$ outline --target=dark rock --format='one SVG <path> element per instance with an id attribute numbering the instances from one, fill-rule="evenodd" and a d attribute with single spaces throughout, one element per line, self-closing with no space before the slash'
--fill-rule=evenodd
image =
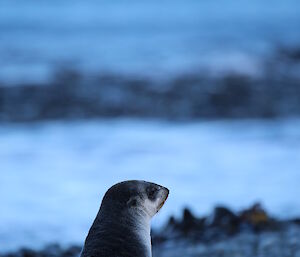
<path id="1" fill-rule="evenodd" d="M 229 117 L 242 117 L 244 112 L 249 112 L 249 108 L 253 90 L 251 88 L 252 84 L 250 78 L 236 74 L 232 74 L 227 76 L 226 76 L 219 81 L 220 85 L 215 92 L 210 94 L 210 104 L 215 107 L 216 116 Z"/>
<path id="2" fill-rule="evenodd" d="M 270 217 L 260 204 L 254 204 L 254 205 L 238 214 L 235 213 L 228 208 L 221 206 L 216 207 L 212 215 L 208 217 L 198 218 L 188 209 L 184 209 L 182 220 L 177 220 L 173 217 L 170 218 L 165 228 L 160 233 L 154 233 L 154 243 L 158 245 L 171 239 L 173 240 L 177 240 L 183 237 L 188 238 L 189 241 L 196 242 L 206 242 L 206 243 L 219 241 L 238 234 L 242 232 L 253 233 L 251 232 L 259 233 L 267 231 L 281 231 L 288 227 L 289 222 L 279 221 Z"/>
<path id="3" fill-rule="evenodd" d="M 286 220 L 276 220 L 270 217 L 260 204 L 254 204 L 254 205 L 238 214 L 235 213 L 228 208 L 221 206 L 216 207 L 212 215 L 208 217 L 198 218 L 187 208 L 184 210 L 182 219 L 177 220 L 173 217 L 170 218 L 166 226 L 160 231 L 152 231 L 152 239 L 154 256 L 222 256 L 230 257 L 231 256 L 274 256 L 278 257 L 289 256 L 300 256 L 300 246 L 299 242 L 300 230 L 300 219 Z M 82 248 L 78 246 L 72 246 L 65 249 L 56 244 L 52 244 L 39 251 L 23 248 L 13 253 L 1 254 L 1 257 L 78 257 Z M 286 253 L 296 253 L 283 255 L 277 250 L 285 248 Z M 160 251 L 172 252 L 172 254 L 166 255 L 160 255 Z M 249 229 L 243 229 L 245 225 Z M 190 253 L 193 248 L 194 254 Z M 181 248 L 181 252 L 177 251 Z M 247 249 L 247 254 L 244 253 Z"/>
<path id="4" fill-rule="evenodd" d="M 66 249 L 66 250 L 62 252 L 61 257 L 72 257 L 79 256 L 79 255 L 81 251 L 81 247 L 77 246 L 72 246 Z"/>
<path id="5" fill-rule="evenodd" d="M 202 234 L 204 231 L 205 218 L 196 218 L 191 211 L 187 208 L 185 208 L 183 212 L 183 215 L 181 220 L 176 220 L 174 217 L 170 217 L 170 218 L 163 230 L 158 233 L 153 233 L 153 243 L 158 244 L 159 244 L 166 241 L 170 239 L 175 239 L 183 237 L 186 237 L 193 241 L 198 240 L 202 237 Z"/>
<path id="6" fill-rule="evenodd" d="M 300 62 L 300 47 L 294 47 L 292 48 L 283 48 L 279 49 L 279 51 L 278 52 L 281 57 L 287 59 L 291 61 L 298 62 Z"/>
<path id="7" fill-rule="evenodd" d="M 295 218 L 297 219 L 293 219 L 292 222 L 292 223 L 296 224 L 300 226 L 300 218 Z"/>
<path id="8" fill-rule="evenodd" d="M 22 84 L 11 86 L 4 86 L 0 83 L 0 121 L 13 122 L 32 122 L 41 120 L 62 119 L 87 119 L 101 117 L 118 117 L 122 116 L 182 120 L 204 118 L 214 119 L 219 118 L 272 118 L 277 117 L 300 116 L 300 101 L 299 48 L 280 48 L 277 53 L 266 62 L 259 77 L 234 73 L 229 73 L 217 78 L 205 73 L 191 73 L 181 74 L 168 80 L 160 80 L 136 75 L 130 76 L 125 76 L 121 74 L 107 74 L 101 75 L 85 74 L 80 71 L 63 67 L 55 73 L 50 81 L 44 84 Z"/>
<path id="9" fill-rule="evenodd" d="M 27 248 L 23 248 L 21 249 L 20 250 L 18 256 L 23 257 L 34 257 L 39 256 L 38 253 L 33 250 Z"/>
<path id="10" fill-rule="evenodd" d="M 63 85 L 73 85 L 73 86 L 80 83 L 83 79 L 81 72 L 78 70 L 66 68 L 61 68 L 63 69 L 58 69 L 55 73 L 53 77 L 54 77 L 54 84 Z"/>
<path id="11" fill-rule="evenodd" d="M 256 203 L 248 209 L 241 212 L 240 217 L 243 223 L 247 225 L 256 232 L 260 232 L 266 230 L 276 230 L 279 228 L 280 224 L 275 219 L 271 218 L 263 208 L 260 203 Z"/>
<path id="12" fill-rule="evenodd" d="M 47 246 L 39 253 L 40 256 L 47 257 L 54 257 L 61 256 L 62 254 L 62 247 L 61 249 L 60 245 L 56 244 L 52 244 Z"/>
<path id="13" fill-rule="evenodd" d="M 198 227 L 198 221 L 197 219 L 188 208 L 185 208 L 183 212 L 183 218 L 181 224 L 181 228 L 185 234 L 192 230 Z"/>
<path id="14" fill-rule="evenodd" d="M 230 210 L 228 208 L 220 206 L 215 208 L 210 225 L 213 227 L 218 228 L 224 232 L 229 235 L 232 235 L 238 232 L 240 223 L 240 218 Z"/>
<path id="15" fill-rule="evenodd" d="M 167 222 L 167 227 L 173 227 L 177 225 L 177 224 L 176 220 L 174 216 L 172 216 L 168 219 L 170 220 Z"/>

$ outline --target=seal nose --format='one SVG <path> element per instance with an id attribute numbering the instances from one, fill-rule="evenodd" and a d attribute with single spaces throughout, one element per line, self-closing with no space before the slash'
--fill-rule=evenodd
<path id="1" fill-rule="evenodd" d="M 162 198 L 164 198 L 164 202 L 168 197 L 169 193 L 169 189 L 161 185 L 157 184 L 151 183 L 153 185 L 157 192 L 160 196 Z"/>
<path id="2" fill-rule="evenodd" d="M 160 198 L 159 205 L 157 209 L 157 213 L 160 210 L 165 203 L 168 197 L 169 193 L 169 189 L 165 187 L 161 186 L 160 187 L 159 189 L 160 193 Z"/>
<path id="3" fill-rule="evenodd" d="M 162 190 L 164 193 L 164 194 L 168 195 L 169 193 L 169 189 L 163 186 L 159 185 L 156 186 L 158 186 L 158 190 Z"/>
<path id="4" fill-rule="evenodd" d="M 164 192 L 165 191 L 167 197 L 169 194 L 169 189 L 165 187 L 163 187 Z"/>
<path id="5" fill-rule="evenodd" d="M 163 191 L 164 199 L 165 197 L 164 202 L 168 197 L 169 193 L 169 189 L 165 187 L 161 186 L 160 191 L 161 189 Z"/>

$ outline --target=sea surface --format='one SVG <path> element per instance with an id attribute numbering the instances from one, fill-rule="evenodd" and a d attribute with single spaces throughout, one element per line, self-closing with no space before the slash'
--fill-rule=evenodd
<path id="1" fill-rule="evenodd" d="M 260 68 L 260 64 L 274 49 L 284 46 L 300 45 L 300 2 L 296 0 L 202 0 L 154 0 L 150 1 L 140 0 L 84 0 L 42 0 L 0 0 L 0 82 L 5 85 L 15 85 L 19 83 L 49 81 L 59 69 L 74 69 L 89 73 L 121 73 L 164 77 L 180 72 L 194 72 L 200 70 L 211 70 L 216 72 L 237 71 L 256 74 Z"/>
<path id="2" fill-rule="evenodd" d="M 167 203 L 153 222 L 154 228 L 161 228 L 170 215 L 180 216 L 182 210 L 186 205 L 199 215 L 209 214 L 216 204 L 225 204 L 237 211 L 259 200 L 275 216 L 283 218 L 300 216 L 300 191 L 300 119 L 265 120 L 169 122 L 165 121 L 124 119 L 84 121 L 57 121 L 22 124 L 0 123 L 0 251 L 13 250 L 22 246 L 37 248 L 49 243 L 58 242 L 64 245 L 82 243 L 100 205 L 103 194 L 114 183 L 129 179 L 149 180 L 169 187 L 171 192 Z M 156 81 L 186 74 L 208 71 L 208 73 L 239 72 L 256 75 L 266 66 L 266 60 L 282 47 L 300 47 L 300 1 L 296 0 L 159 0 L 84 0 L 0 0 L 0 86 L 17 86 L 25 83 L 50 84 L 61 70 L 76 70 L 80 74 L 127 75 L 131 78 L 147 76 Z M 25 93 L 19 99 L 31 99 Z M 19 101 L 11 101 L 18 106 Z"/>
<path id="3" fill-rule="evenodd" d="M 104 193 L 113 184 L 122 180 L 135 179 L 149 180 L 167 186 L 170 190 L 169 199 L 153 222 L 155 228 L 161 228 L 171 214 L 180 217 L 183 207 L 188 206 L 198 215 L 208 215 L 217 204 L 225 205 L 236 210 L 247 207 L 257 201 L 261 202 L 272 215 L 281 218 L 292 218 L 300 215 L 299 195 L 300 167 L 300 119 L 264 121 L 249 120 L 239 121 L 202 121 L 183 123 L 143 120 L 120 119 L 118 120 L 98 120 L 82 122 L 51 122 L 24 124 L 0 124 L 0 245 L 1 251 L 13 250 L 22 246 L 37 248 L 49 243 L 58 242 L 63 245 L 76 244 L 81 245 L 97 212 Z"/>

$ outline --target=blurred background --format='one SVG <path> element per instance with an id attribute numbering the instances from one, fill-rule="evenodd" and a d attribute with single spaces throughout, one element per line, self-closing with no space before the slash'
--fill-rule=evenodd
<path id="1" fill-rule="evenodd" d="M 292 218 L 300 215 L 300 157 L 300 2 L 296 0 L 239 0 L 165 0 L 159 1 L 129 0 L 62 0 L 0 0 L 0 246 L 2 251 L 11 251 L 23 246 L 37 248 L 55 242 L 65 245 L 82 243 L 99 207 L 104 192 L 113 184 L 122 180 L 135 179 L 148 180 L 167 186 L 171 192 L 167 204 L 153 222 L 153 227 L 161 227 L 170 215 L 178 216 L 186 205 L 198 215 L 208 214 L 217 204 L 223 204 L 237 211 L 259 201 L 277 218 Z"/>

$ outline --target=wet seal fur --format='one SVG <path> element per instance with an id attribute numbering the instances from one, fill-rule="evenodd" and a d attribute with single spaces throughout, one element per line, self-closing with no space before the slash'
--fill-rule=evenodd
<path id="1" fill-rule="evenodd" d="M 113 186 L 108 190 L 103 198 L 100 209 L 90 229 L 81 253 L 81 257 L 152 257 L 150 229 L 151 218 L 158 212 L 165 202 L 169 194 L 169 190 L 162 186 L 152 183 L 144 181 L 133 180 L 119 183 Z"/>

